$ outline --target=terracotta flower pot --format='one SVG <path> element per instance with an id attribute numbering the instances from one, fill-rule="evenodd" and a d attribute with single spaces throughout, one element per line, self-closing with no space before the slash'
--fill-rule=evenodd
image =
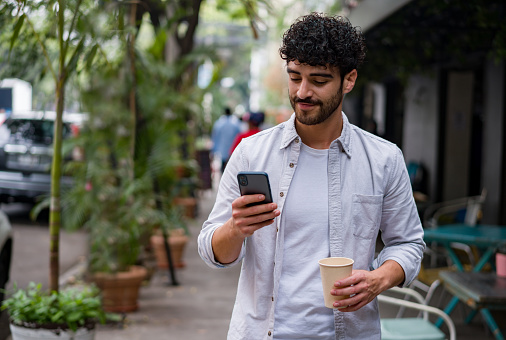
<path id="1" fill-rule="evenodd" d="M 197 215 L 197 210 L 198 202 L 197 198 L 191 197 L 175 197 L 174 200 L 174 204 L 181 207 L 183 215 L 186 217 L 191 218 L 195 218 Z"/>
<path id="2" fill-rule="evenodd" d="M 129 272 L 119 272 L 114 274 L 104 273 L 98 273 L 92 274 L 91 279 L 102 292 L 102 299 L 103 309 L 108 312 L 122 313 L 134 311 L 138 309 L 138 297 L 140 287 L 147 274 L 146 268 L 139 266 L 131 266 Z"/>
<path id="3" fill-rule="evenodd" d="M 168 242 L 170 247 L 172 260 L 175 268 L 182 268 L 186 266 L 182 259 L 183 258 L 184 250 L 188 241 L 188 236 L 181 234 L 176 233 L 168 237 Z M 161 269 L 165 269 L 169 267 L 165 247 L 163 240 L 163 235 L 156 234 L 151 236 L 151 243 L 157 262 L 157 266 Z"/>

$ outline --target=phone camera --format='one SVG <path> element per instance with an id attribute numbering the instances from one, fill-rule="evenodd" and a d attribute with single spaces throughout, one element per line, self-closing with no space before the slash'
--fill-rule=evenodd
<path id="1" fill-rule="evenodd" d="M 248 184 L 247 178 L 244 176 L 240 176 L 239 179 L 241 185 L 243 186 L 247 186 Z"/>

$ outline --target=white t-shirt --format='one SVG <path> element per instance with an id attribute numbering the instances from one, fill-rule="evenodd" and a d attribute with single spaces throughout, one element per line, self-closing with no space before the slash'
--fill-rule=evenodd
<path id="1" fill-rule="evenodd" d="M 328 179 L 327 174 L 328 150 L 317 150 L 302 144 L 298 163 L 286 199 L 281 218 L 281 228 L 284 228 L 284 253 L 278 295 L 275 310 L 274 339 L 335 339 L 334 317 L 333 310 L 325 307 L 318 260 L 330 256 L 329 239 L 328 198 Z"/>

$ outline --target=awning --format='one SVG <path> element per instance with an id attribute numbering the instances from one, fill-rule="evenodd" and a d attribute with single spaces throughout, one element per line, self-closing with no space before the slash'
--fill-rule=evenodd
<path id="1" fill-rule="evenodd" d="M 353 26 L 357 26 L 361 27 L 363 33 L 376 25 L 408 3 L 413 0 L 362 0 L 356 8 L 353 9 L 347 17 L 349 19 Z"/>

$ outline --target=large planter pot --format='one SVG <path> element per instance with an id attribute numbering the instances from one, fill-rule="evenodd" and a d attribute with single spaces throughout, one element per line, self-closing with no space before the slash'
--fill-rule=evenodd
<path id="1" fill-rule="evenodd" d="M 131 266 L 129 272 L 119 272 L 114 274 L 104 273 L 96 273 L 92 274 L 91 279 L 102 292 L 102 302 L 103 308 L 106 312 L 121 313 L 131 312 L 138 309 L 138 298 L 140 286 L 147 275 L 147 269 L 141 266 Z"/>
<path id="2" fill-rule="evenodd" d="M 12 340 L 51 340 L 55 339 L 60 340 L 93 340 L 95 337 L 95 328 L 84 327 L 78 329 L 74 332 L 70 330 L 63 330 L 59 328 L 55 329 L 41 328 L 44 326 L 40 326 L 39 328 L 26 327 L 10 324 L 10 329 L 12 337 Z"/>
<path id="3" fill-rule="evenodd" d="M 197 198 L 191 197 L 175 197 L 174 199 L 174 203 L 175 205 L 180 207 L 183 215 L 189 218 L 193 218 L 197 217 L 197 210 L 198 202 Z"/>
<path id="4" fill-rule="evenodd" d="M 186 266 L 183 259 L 184 250 L 188 241 L 188 237 L 184 233 L 173 233 L 167 238 L 170 248 L 172 261 L 175 268 L 182 268 Z M 165 269 L 169 267 L 165 246 L 162 234 L 156 234 L 151 236 L 151 243 L 156 259 L 158 268 Z"/>

